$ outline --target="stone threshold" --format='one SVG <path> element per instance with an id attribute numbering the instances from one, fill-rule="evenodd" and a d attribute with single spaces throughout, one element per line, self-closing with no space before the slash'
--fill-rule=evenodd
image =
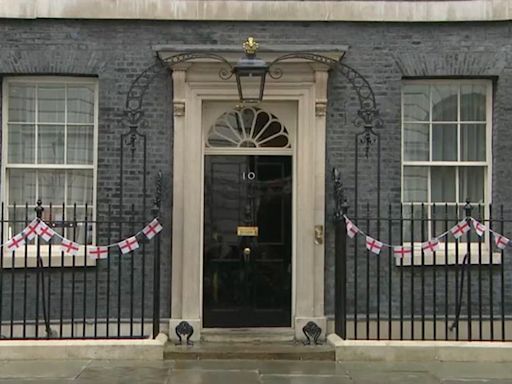
<path id="1" fill-rule="evenodd" d="M 313 360 L 334 361 L 335 355 L 335 351 L 334 347 L 326 343 L 318 345 L 306 345 L 299 341 L 273 342 L 210 342 L 203 341 L 196 342 L 192 345 L 178 345 L 173 342 L 168 342 L 165 347 L 164 355 L 164 359 L 169 360 L 206 360 L 210 359 L 221 360 L 237 359 L 238 360 Z"/>
<path id="2" fill-rule="evenodd" d="M 161 333 L 155 339 L 125 340 L 127 339 L 115 340 L 110 339 L 92 340 L 78 340 L 74 339 L 64 340 L 0 340 L 0 360 L 46 360 L 50 359 L 55 360 L 63 359 L 74 360 L 91 359 L 95 360 L 99 359 L 118 360 L 163 360 L 165 343 L 168 339 L 167 335 Z"/>
<path id="3" fill-rule="evenodd" d="M 328 344 L 335 348 L 335 361 L 377 361 L 396 362 L 400 361 L 447 362 L 512 362 L 512 342 L 446 341 L 406 341 L 384 340 L 380 341 L 368 340 L 344 340 L 334 333 L 327 336 Z"/>

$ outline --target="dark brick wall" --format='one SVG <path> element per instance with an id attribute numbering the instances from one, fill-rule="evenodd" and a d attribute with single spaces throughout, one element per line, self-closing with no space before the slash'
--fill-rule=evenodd
<path id="1" fill-rule="evenodd" d="M 512 190 L 512 170 L 508 165 L 508 146 L 512 141 L 512 108 L 509 104 L 512 75 L 510 63 L 512 22 L 443 23 L 397 23 L 287 22 L 257 23 L 114 21 L 38 20 L 1 20 L 0 25 L 0 73 L 6 75 L 49 74 L 98 76 L 100 88 L 98 198 L 99 212 L 104 212 L 110 202 L 116 203 L 119 192 L 119 136 L 124 130 L 118 124 L 128 88 L 136 75 L 155 62 L 152 44 L 238 44 L 250 34 L 266 44 L 346 44 L 351 46 L 343 61 L 366 77 L 374 89 L 384 123 L 380 133 L 382 141 L 382 201 L 400 203 L 400 90 L 402 77 L 491 77 L 495 79 L 493 142 L 493 203 L 505 203 Z M 169 302 L 171 197 L 172 148 L 171 84 L 168 74 L 162 73 L 148 91 L 145 101 L 146 116 L 149 124 L 144 130 L 148 137 L 149 157 L 149 180 L 153 179 L 156 169 L 162 169 L 164 176 L 164 196 L 162 216 L 165 227 L 162 248 L 163 303 Z M 334 72 L 330 78 L 329 91 L 327 149 L 327 168 L 340 167 L 349 199 L 353 201 L 354 171 L 354 136 L 357 130 L 352 123 L 358 107 L 358 100 L 346 80 Z M 333 246 L 332 203 L 330 174 L 326 174 L 327 201 L 326 306 L 328 314 L 333 312 Z M 368 160 L 360 159 L 359 202 L 375 199 L 375 150 L 371 151 Z M 140 197 L 137 169 L 129 168 L 126 175 L 133 178 L 126 184 L 126 203 L 139 203 Z M 168 315 L 168 305 L 164 304 L 163 314 Z"/>

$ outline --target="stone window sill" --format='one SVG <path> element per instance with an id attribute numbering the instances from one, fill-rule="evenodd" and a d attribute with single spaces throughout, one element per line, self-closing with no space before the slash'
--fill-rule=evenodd
<path id="1" fill-rule="evenodd" d="M 402 259 L 399 257 L 395 257 L 395 266 L 402 267 L 420 266 L 424 265 L 427 266 L 459 265 L 463 264 L 464 258 L 468 251 L 466 242 L 458 245 L 459 250 L 457 258 L 455 243 L 440 243 L 440 249 L 435 254 L 423 255 L 420 248 L 415 249 L 412 256 L 406 256 Z M 502 256 L 500 252 L 489 252 L 489 246 L 485 243 L 481 243 L 481 258 L 479 255 L 479 243 L 471 243 L 470 249 L 471 253 L 469 264 L 474 265 L 487 265 L 491 264 L 496 265 L 500 265 Z M 404 246 L 410 246 L 410 244 L 405 243 Z"/>
<path id="2" fill-rule="evenodd" d="M 52 267 L 91 267 L 96 266 L 96 260 L 86 256 L 85 253 L 85 247 L 81 246 L 77 255 L 75 256 L 66 255 L 62 256 L 59 245 L 52 246 L 51 255 L 48 254 L 49 250 L 47 245 L 40 247 L 41 260 L 42 259 L 44 268 Z M 37 260 L 36 245 L 28 245 L 25 258 L 25 247 L 20 248 L 13 253 L 5 249 L 2 255 L 1 251 L 2 263 L 4 269 L 19 268 L 37 268 Z"/>

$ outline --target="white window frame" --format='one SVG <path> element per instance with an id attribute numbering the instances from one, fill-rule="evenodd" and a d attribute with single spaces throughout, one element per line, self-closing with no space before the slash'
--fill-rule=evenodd
<path id="1" fill-rule="evenodd" d="M 1 178 L 2 182 L 0 194 L 1 201 L 5 203 L 4 218 L 8 219 L 9 188 L 7 174 L 7 169 L 30 169 L 93 170 L 93 178 L 92 221 L 96 221 L 97 187 L 98 146 L 99 104 L 99 83 L 97 78 L 91 77 L 47 76 L 10 76 L 3 79 L 2 90 L 2 133 Z M 78 164 L 74 165 L 62 164 L 53 165 L 49 164 L 8 164 L 8 124 L 9 102 L 9 85 L 14 84 L 52 84 L 59 83 L 69 85 L 75 85 L 86 84 L 94 87 L 93 151 L 93 165 Z M 92 266 L 96 265 L 96 260 L 86 257 L 84 245 L 75 257 L 64 256 L 64 265 L 62 265 L 60 246 L 53 245 L 51 255 L 48 254 L 48 247 L 43 240 L 40 248 L 41 256 L 46 267 L 50 263 L 51 267 L 70 266 Z M 21 247 L 13 253 L 3 247 L 3 268 L 16 268 L 37 267 L 36 249 L 35 245 L 27 245 L 27 259 L 25 263 L 25 247 Z M 37 128 L 36 129 L 35 138 L 35 158 L 37 161 Z M 5 230 L 4 242 L 9 238 L 8 230 Z M 67 104 L 66 102 L 65 117 L 65 125 L 67 125 Z M 91 238 L 95 239 L 95 227 Z M 67 147 L 65 143 L 65 157 L 67 152 Z M 36 107 L 37 105 L 37 91 L 36 93 Z M 35 123 L 37 127 L 37 117 Z M 65 190 L 65 200 L 67 195 Z"/>
<path id="2" fill-rule="evenodd" d="M 421 206 L 422 202 L 404 202 L 404 167 L 410 166 L 428 167 L 428 187 L 427 195 L 428 201 L 424 202 L 427 216 L 430 217 L 433 202 L 431 200 L 431 169 L 435 166 L 450 166 L 456 168 L 455 196 L 457 203 L 448 203 L 449 206 L 460 206 L 466 203 L 459 200 L 459 167 L 484 167 L 484 217 L 489 218 L 489 206 L 492 202 L 492 134 L 493 108 L 493 81 L 488 79 L 437 79 L 403 80 L 401 90 L 401 202 L 404 207 Z M 485 161 L 432 161 L 432 124 L 457 124 L 457 159 L 459 159 L 461 149 L 460 140 L 461 124 L 473 122 L 469 121 L 461 122 L 460 105 L 460 89 L 461 85 L 480 85 L 486 87 L 486 156 Z M 453 85 L 458 87 L 457 100 L 457 121 L 432 121 L 432 93 L 430 88 L 429 101 L 429 121 L 415 123 L 429 124 L 429 161 L 405 161 L 405 144 L 404 125 L 412 122 L 404 119 L 404 89 L 406 85 L 422 85 L 426 86 L 439 85 Z M 456 255 L 456 242 L 441 242 L 439 251 L 432 255 L 423 255 L 418 246 L 420 242 L 415 242 L 415 248 L 412 256 L 406 256 L 402 259 L 396 258 L 396 266 L 420 265 L 431 265 L 462 264 L 467 247 L 465 243 L 459 244 L 459 256 Z M 501 253 L 494 252 L 490 257 L 488 250 L 491 248 L 489 231 L 488 230 L 482 243 L 482 256 L 480 261 L 478 256 L 479 246 L 477 235 L 473 235 L 473 240 L 470 246 L 471 253 L 470 264 L 497 264 L 501 264 Z M 436 201 L 436 207 L 442 208 L 444 203 Z M 430 225 L 428 231 L 429 237 L 433 237 L 438 234 L 431 233 Z M 474 213 L 478 206 L 473 202 Z M 439 229 L 439 233 L 443 233 L 444 229 Z M 472 123 L 483 123 L 476 121 Z"/>

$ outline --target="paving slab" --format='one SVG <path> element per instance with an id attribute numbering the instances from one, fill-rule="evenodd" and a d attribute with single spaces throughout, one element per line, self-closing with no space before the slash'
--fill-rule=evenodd
<path id="1" fill-rule="evenodd" d="M 353 382 L 349 376 L 315 375 L 261 375 L 260 379 L 262 384 L 312 384 L 310 383 L 319 384 L 352 384 Z"/>
<path id="2" fill-rule="evenodd" d="M 378 370 L 374 370 L 372 371 L 351 373 L 350 376 L 354 384 L 384 384 L 382 383 L 391 384 L 438 384 L 441 382 L 431 374 L 424 372 L 382 372 Z"/>
<path id="3" fill-rule="evenodd" d="M 507 379 L 512 381 L 512 365 L 509 363 L 493 363 L 487 362 L 478 364 L 461 362 L 459 363 L 441 363 L 433 364 L 428 367 L 430 372 L 435 376 L 441 380 L 456 379 Z"/>
<path id="4" fill-rule="evenodd" d="M 87 367 L 88 369 L 93 368 L 103 368 L 108 367 L 112 368 L 133 367 L 156 368 L 175 368 L 176 362 L 174 361 L 162 360 L 92 360 Z"/>
<path id="5" fill-rule="evenodd" d="M 261 384 L 258 373 L 254 371 L 225 371 L 211 370 L 213 371 L 201 370 L 196 371 L 190 370 L 173 370 L 167 383 L 168 384 L 248 384 Z"/>
<path id="6" fill-rule="evenodd" d="M 74 379 L 5 379 L 7 380 L 0 379 L 0 384 L 31 384 L 29 383 L 36 384 L 34 383 L 43 384 L 65 384 L 74 383 Z"/>
<path id="7" fill-rule="evenodd" d="M 457 379 L 455 380 L 444 380 L 440 382 L 443 384 L 511 384 L 512 382 L 512 378 L 511 380 L 493 379 Z"/>
<path id="8" fill-rule="evenodd" d="M 43 378 L 66 379 L 74 379 L 86 368 L 89 363 L 89 360 L 46 360 L 20 361 L 15 360 L 2 363 L 0 371 L 0 379 L 27 379 L 31 378 L 36 379 Z"/>
<path id="9" fill-rule="evenodd" d="M 72 384 L 138 384 L 142 383 L 147 384 L 166 384 L 170 373 L 170 368 L 165 367 L 159 368 L 140 366 L 134 366 L 130 367 L 126 366 L 122 367 L 100 367 L 86 368 Z"/>

